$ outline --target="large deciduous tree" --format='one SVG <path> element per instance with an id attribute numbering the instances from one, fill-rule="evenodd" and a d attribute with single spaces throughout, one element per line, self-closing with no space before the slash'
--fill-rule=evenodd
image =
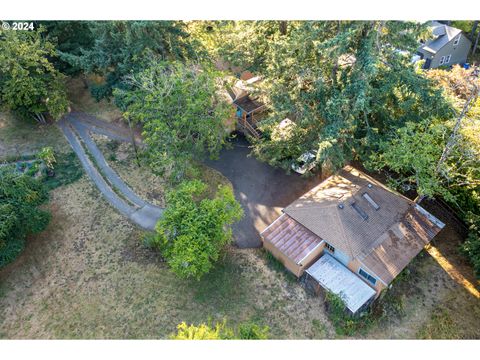
<path id="1" fill-rule="evenodd" d="M 39 206 L 46 201 L 48 196 L 46 190 L 40 182 L 26 175 L 19 175 L 6 170 L 0 170 L 0 267 L 4 266 L 12 261 L 20 254 L 24 247 L 25 243 L 25 239 L 28 234 L 38 233 L 46 227 L 50 219 L 50 214 L 40 209 Z"/>
<path id="2" fill-rule="evenodd" d="M 211 270 L 225 246 L 231 242 L 232 234 L 231 225 L 242 217 L 243 212 L 241 206 L 235 199 L 232 190 L 226 186 L 220 186 L 213 198 L 204 197 L 208 185 L 196 180 L 181 183 L 178 188 L 167 193 L 167 208 L 162 219 L 157 224 L 155 237 L 151 239 L 151 244 L 159 249 L 169 265 L 176 274 L 181 277 L 198 279 Z"/>
<path id="3" fill-rule="evenodd" d="M 179 180 L 183 178 L 188 167 L 192 166 L 192 160 L 203 159 L 205 155 L 217 156 L 221 148 L 225 144 L 228 134 L 225 129 L 225 121 L 232 116 L 232 108 L 225 100 L 221 92 L 220 74 L 209 67 L 192 64 L 185 64 L 178 62 L 159 62 L 153 64 L 146 70 L 137 75 L 131 76 L 128 80 L 133 90 L 117 90 L 115 94 L 116 102 L 126 111 L 125 116 L 143 124 L 143 134 L 147 147 L 145 152 L 152 169 L 158 173 L 167 173 L 174 180 Z"/>
<path id="4" fill-rule="evenodd" d="M 18 113 L 25 118 L 33 118 L 41 123 L 46 123 L 48 114 L 54 119 L 58 119 L 68 110 L 68 102 L 64 86 L 64 77 L 53 65 L 49 60 L 55 56 L 55 49 L 52 43 L 42 37 L 43 29 L 35 31 L 11 31 L 0 30 L 0 99 L 4 107 Z"/>
<path id="5" fill-rule="evenodd" d="M 455 207 L 461 216 L 470 226 L 469 238 L 463 248 L 474 264 L 476 272 L 480 277 L 480 132 L 480 101 L 479 97 L 480 81 L 472 75 L 472 70 L 466 70 L 457 66 L 450 70 L 437 70 L 429 72 L 428 76 L 443 88 L 444 97 L 451 99 L 457 111 L 457 115 L 449 119 L 426 119 L 421 122 L 409 122 L 386 139 L 380 143 L 379 152 L 373 155 L 370 165 L 376 169 L 386 169 L 395 171 L 395 185 L 406 184 L 414 187 L 421 197 L 442 197 Z"/>

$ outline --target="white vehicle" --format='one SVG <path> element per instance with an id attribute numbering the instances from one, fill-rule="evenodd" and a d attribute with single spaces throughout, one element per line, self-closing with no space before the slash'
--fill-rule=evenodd
<path id="1" fill-rule="evenodd" d="M 292 170 L 302 175 L 311 170 L 318 164 L 318 160 L 317 162 L 316 157 L 317 152 L 313 150 L 305 153 L 300 156 L 291 166 Z"/>

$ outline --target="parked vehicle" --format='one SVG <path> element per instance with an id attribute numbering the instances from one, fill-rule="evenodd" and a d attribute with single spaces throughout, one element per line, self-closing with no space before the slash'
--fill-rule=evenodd
<path id="1" fill-rule="evenodd" d="M 317 155 L 317 151 L 313 150 L 311 151 L 306 152 L 299 157 L 291 166 L 292 170 L 302 175 L 306 173 L 307 171 L 311 171 L 318 163 L 316 159 Z"/>

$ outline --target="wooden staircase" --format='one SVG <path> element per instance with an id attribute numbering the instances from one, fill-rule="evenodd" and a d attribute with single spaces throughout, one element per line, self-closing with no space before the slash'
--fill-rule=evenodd
<path id="1" fill-rule="evenodd" d="M 259 139 L 262 137 L 262 133 L 257 129 L 252 126 L 246 119 L 238 119 L 238 123 L 242 131 L 248 136 L 248 135 L 253 137 L 257 139 Z"/>

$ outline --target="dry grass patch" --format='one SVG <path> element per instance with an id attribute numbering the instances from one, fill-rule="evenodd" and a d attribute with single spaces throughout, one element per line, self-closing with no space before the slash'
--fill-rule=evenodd
<path id="1" fill-rule="evenodd" d="M 103 154 L 110 167 L 116 172 L 135 193 L 147 201 L 159 206 L 164 207 L 165 203 L 164 195 L 167 184 L 165 180 L 160 176 L 155 175 L 145 164 L 139 167 L 136 160 L 134 149 L 132 144 L 118 141 L 110 139 L 106 136 L 92 133 L 92 137 Z"/>
<path id="2" fill-rule="evenodd" d="M 0 159 L 8 157 L 20 156 L 28 154 L 34 154 L 46 146 L 52 146 L 54 150 L 64 152 L 68 150 L 69 146 L 59 128 L 53 124 L 47 125 L 40 125 L 34 121 L 23 120 L 18 118 L 9 112 L 0 112 Z"/>
<path id="3" fill-rule="evenodd" d="M 30 239 L 25 253 L 14 263 L 0 271 L 0 281 L 3 294 L 0 298 L 0 337 L 5 338 L 166 338 L 180 322 L 196 323 L 227 318 L 232 325 L 251 319 L 270 325 L 274 338 L 303 338 L 315 335 L 311 319 L 326 322 L 322 306 L 317 298 L 308 297 L 298 285 L 271 268 L 260 250 L 241 250 L 231 247 L 214 270 L 199 282 L 181 280 L 175 277 L 156 254 L 142 246 L 143 233 L 112 209 L 100 196 L 89 180 L 84 177 L 76 183 L 54 190 L 49 207 L 53 214 L 53 219 L 47 230 L 35 239 Z"/>
<path id="4" fill-rule="evenodd" d="M 108 122 L 118 122 L 122 117 L 122 113 L 111 101 L 104 99 L 97 101 L 92 97 L 88 85 L 99 81 L 99 79 L 92 77 L 84 79 L 80 76 L 73 78 L 69 78 L 66 83 L 68 97 L 71 103 L 72 110 L 79 111 L 88 113 Z"/>

